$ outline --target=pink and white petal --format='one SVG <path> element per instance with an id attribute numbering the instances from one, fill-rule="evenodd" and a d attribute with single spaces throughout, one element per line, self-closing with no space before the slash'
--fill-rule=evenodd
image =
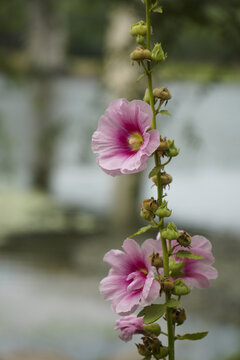
<path id="1" fill-rule="evenodd" d="M 159 240 L 152 239 L 148 239 L 144 241 L 141 247 L 145 250 L 148 256 L 150 256 L 153 252 L 161 254 L 162 252 L 161 241 Z"/>
<path id="2" fill-rule="evenodd" d="M 142 153 L 140 148 L 138 151 L 127 157 L 126 158 L 122 165 L 121 170 L 123 174 L 134 173 L 138 172 L 146 168 L 146 162 L 148 158 L 148 156 L 147 155 Z"/>
<path id="3" fill-rule="evenodd" d="M 149 156 L 151 156 L 158 147 L 160 144 L 160 135 L 158 131 L 159 130 L 149 130 L 144 136 L 144 142 L 141 148 L 140 149 L 142 152 Z"/>
<path id="4" fill-rule="evenodd" d="M 125 275 L 129 274 L 129 259 L 127 256 L 123 251 L 113 249 L 108 252 L 105 255 L 103 259 L 106 262 L 110 265 L 112 266 L 115 271 L 116 272 L 120 274 L 118 275 Z"/>
<path id="5" fill-rule="evenodd" d="M 127 284 L 126 283 L 125 277 L 120 275 L 110 275 L 112 276 L 108 276 L 101 280 L 100 284 L 99 285 L 99 290 L 105 300 L 111 300 L 115 297 L 122 292 L 126 291 Z"/>
<path id="6" fill-rule="evenodd" d="M 141 291 L 139 291 L 129 294 L 128 294 L 122 298 L 118 304 L 116 306 L 116 312 L 121 315 L 127 315 L 133 313 L 136 309 L 138 307 L 141 295 Z"/>
<path id="7" fill-rule="evenodd" d="M 109 154 L 104 155 L 100 155 L 97 159 L 97 162 L 98 164 L 104 171 L 113 176 L 117 173 L 118 174 L 120 173 L 121 175 L 121 169 L 122 165 L 125 161 L 126 160 L 125 157 L 118 154 L 115 155 L 117 156 L 112 156 L 110 152 Z"/>
<path id="8" fill-rule="evenodd" d="M 187 276 L 183 277 L 183 281 L 191 288 L 193 287 L 197 287 L 203 289 L 201 288 L 206 288 L 210 287 L 210 283 L 208 279 L 203 275 L 196 273 L 195 274 L 191 274 L 191 276 Z"/>
<path id="9" fill-rule="evenodd" d="M 146 306 L 151 304 L 159 295 L 160 290 L 160 286 L 159 282 L 158 282 L 155 280 L 153 280 L 148 296 L 145 298 L 143 306 Z"/>

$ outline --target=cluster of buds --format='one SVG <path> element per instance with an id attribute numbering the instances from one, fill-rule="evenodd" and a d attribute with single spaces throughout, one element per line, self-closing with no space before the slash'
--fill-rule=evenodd
<path id="1" fill-rule="evenodd" d="M 159 206 L 157 201 L 152 197 L 153 198 L 143 200 L 141 206 L 141 210 L 140 214 L 142 218 L 148 221 L 151 221 L 157 216 L 161 218 L 168 217 L 170 216 L 172 212 L 167 206 L 167 202 L 164 200 L 160 206 Z"/>
<path id="2" fill-rule="evenodd" d="M 167 87 L 163 86 L 162 87 L 153 89 L 153 93 L 156 103 L 159 99 L 160 101 L 160 105 L 164 104 L 163 103 L 167 104 L 167 103 L 171 98 L 172 97 L 170 92 Z"/>
<path id="3" fill-rule="evenodd" d="M 136 344 L 139 354 L 147 358 L 153 356 L 157 359 L 161 359 L 165 358 L 168 354 L 168 348 L 162 345 L 161 341 L 157 338 L 159 337 L 153 335 L 152 337 L 146 336 L 142 337 L 143 344 Z"/>
<path id="4" fill-rule="evenodd" d="M 160 135 L 160 144 L 158 148 L 157 147 L 158 156 L 161 157 L 167 156 L 168 157 L 174 157 L 178 155 L 180 151 L 180 149 L 177 149 L 174 143 L 174 140 L 167 140 L 167 138 L 162 138 Z"/>

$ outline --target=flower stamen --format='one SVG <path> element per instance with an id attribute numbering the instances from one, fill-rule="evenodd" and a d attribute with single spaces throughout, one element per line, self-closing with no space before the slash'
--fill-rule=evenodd
<path id="1" fill-rule="evenodd" d="M 135 151 L 139 150 L 143 143 L 143 139 L 142 135 L 138 132 L 135 132 L 131 134 L 128 139 L 128 143 L 131 149 L 131 150 Z"/>

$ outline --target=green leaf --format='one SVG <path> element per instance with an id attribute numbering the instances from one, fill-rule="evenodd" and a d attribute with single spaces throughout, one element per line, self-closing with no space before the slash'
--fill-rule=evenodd
<path id="1" fill-rule="evenodd" d="M 141 227 L 137 232 L 130 236 L 128 237 L 131 238 L 138 235 L 142 234 L 149 230 L 149 229 L 153 227 L 152 225 L 146 225 L 148 226 Z"/>
<path id="2" fill-rule="evenodd" d="M 153 12 L 159 13 L 163 13 L 163 10 L 161 6 L 159 6 L 155 8 L 154 7 Z"/>
<path id="3" fill-rule="evenodd" d="M 167 307 L 170 308 L 175 308 L 179 306 L 180 304 L 178 300 L 173 298 L 174 299 L 170 299 L 166 304 Z"/>
<path id="4" fill-rule="evenodd" d="M 136 316 L 140 317 L 143 316 L 143 322 L 146 324 L 150 324 L 156 321 L 163 316 L 166 311 L 166 304 L 153 304 L 149 306 L 147 306 Z"/>
<path id="5" fill-rule="evenodd" d="M 171 114 L 166 110 L 162 110 L 161 109 L 160 114 L 171 116 Z"/>
<path id="6" fill-rule="evenodd" d="M 154 167 L 150 172 L 148 176 L 150 178 L 156 175 L 160 172 L 163 167 L 161 166 L 156 166 L 158 167 Z"/>
<path id="7" fill-rule="evenodd" d="M 199 340 L 205 337 L 206 335 L 207 337 L 208 331 L 204 332 L 191 333 L 189 333 L 182 335 L 178 335 L 175 337 L 179 340 Z"/>
<path id="8" fill-rule="evenodd" d="M 196 254 L 194 254 L 189 251 L 183 250 L 181 250 L 174 254 L 174 255 L 182 259 L 187 258 L 196 260 L 201 259 L 204 257 Z"/>
<path id="9" fill-rule="evenodd" d="M 143 73 L 139 75 L 136 81 L 138 82 L 139 81 L 145 76 L 145 73 Z"/>

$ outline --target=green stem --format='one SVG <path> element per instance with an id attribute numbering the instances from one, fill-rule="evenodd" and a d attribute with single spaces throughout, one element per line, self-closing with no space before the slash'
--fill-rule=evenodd
<path id="1" fill-rule="evenodd" d="M 167 315 L 168 337 L 169 360 L 174 360 L 174 329 L 172 319 L 172 312 L 171 308 L 167 308 Z M 156 129 L 156 116 L 153 92 L 152 82 L 152 78 L 151 63 L 147 61 L 147 69 L 146 73 L 148 81 L 148 87 L 150 99 L 150 105 L 152 109 L 153 113 L 152 124 L 152 129 Z M 147 34 L 146 39 L 147 37 L 147 49 L 151 51 L 151 27 L 150 4 L 150 0 L 145 0 L 146 8 L 146 14 Z M 167 244 L 165 238 L 161 237 L 163 256 L 164 272 L 164 276 L 169 276 L 169 262 Z M 163 188 L 161 180 L 161 176 L 159 172 L 157 175 L 157 181 L 158 203 L 160 204 L 162 203 L 163 195 Z M 160 166 L 161 162 L 157 150 L 154 154 L 155 166 Z M 160 222 L 160 229 L 159 227 L 160 232 L 164 227 L 164 223 L 163 218 Z M 166 302 L 171 298 L 170 294 L 166 293 Z"/>

